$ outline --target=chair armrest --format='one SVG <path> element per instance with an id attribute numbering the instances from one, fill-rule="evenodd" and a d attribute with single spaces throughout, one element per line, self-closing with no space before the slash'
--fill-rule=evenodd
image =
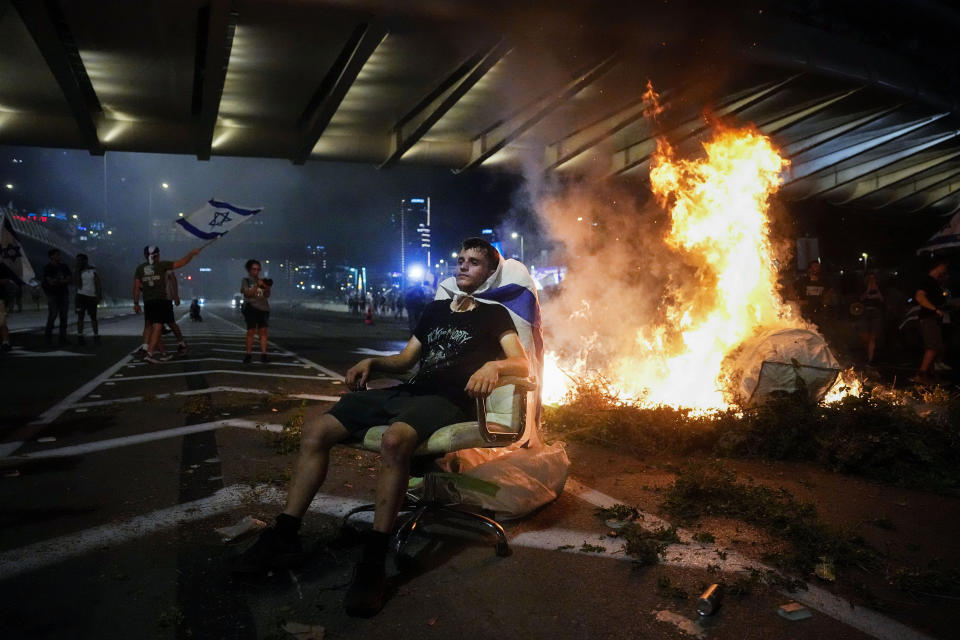
<path id="1" fill-rule="evenodd" d="M 534 379 L 514 376 L 503 376 L 498 381 L 497 388 L 510 385 L 514 386 L 514 393 L 521 392 L 522 396 L 520 411 L 521 415 L 521 421 L 520 426 L 516 433 L 499 433 L 491 432 L 488 428 L 486 416 L 486 398 L 476 398 L 478 428 L 484 441 L 490 444 L 508 444 L 519 441 L 523 437 L 526 427 L 526 397 L 529 392 L 536 390 L 536 383 Z"/>

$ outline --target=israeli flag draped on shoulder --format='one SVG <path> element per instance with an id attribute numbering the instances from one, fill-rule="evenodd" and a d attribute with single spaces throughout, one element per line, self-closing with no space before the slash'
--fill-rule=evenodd
<path id="1" fill-rule="evenodd" d="M 35 277 L 35 273 L 24 251 L 22 244 L 14 230 L 9 216 L 0 212 L 3 220 L 0 230 L 0 261 L 8 267 L 25 283 L 31 283 Z"/>
<path id="2" fill-rule="evenodd" d="M 213 240 L 224 235 L 237 226 L 251 219 L 255 215 L 263 211 L 262 207 L 256 208 L 245 208 L 211 198 L 204 206 L 183 218 L 179 218 L 175 221 L 185 231 L 195 237 L 205 240 Z"/>

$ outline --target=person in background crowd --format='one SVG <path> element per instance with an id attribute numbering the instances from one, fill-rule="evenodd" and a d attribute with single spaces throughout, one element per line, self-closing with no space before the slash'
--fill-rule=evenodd
<path id="1" fill-rule="evenodd" d="M 254 259 L 249 259 L 245 265 L 248 275 L 241 280 L 240 290 L 244 297 L 243 313 L 247 328 L 246 335 L 246 353 L 242 362 L 251 363 L 254 335 L 259 333 L 259 338 L 261 354 L 261 362 L 265 363 L 269 360 L 267 355 L 268 339 L 269 301 L 273 280 L 260 278 L 261 266 L 260 262 Z"/>
<path id="2" fill-rule="evenodd" d="M 408 288 L 404 294 L 404 305 L 407 311 L 408 319 L 408 327 L 411 333 L 412 333 L 419 323 L 421 317 L 428 302 L 427 297 L 421 285 L 417 284 Z"/>
<path id="3" fill-rule="evenodd" d="M 190 317 L 192 321 L 199 322 L 203 321 L 201 314 L 201 307 L 197 298 L 193 298 L 190 308 Z"/>
<path id="4" fill-rule="evenodd" d="M 914 293 L 914 299 L 919 308 L 918 325 L 924 348 L 920 368 L 915 380 L 922 383 L 929 383 L 932 377 L 931 370 L 936 360 L 944 352 L 944 342 L 942 326 L 944 298 L 942 284 L 946 281 L 948 265 L 945 259 L 934 259 L 928 266 L 926 273 L 918 280 Z"/>
<path id="5" fill-rule="evenodd" d="M 7 324 L 7 305 L 5 296 L 0 296 L 0 351 L 7 352 L 12 348 L 9 341 L 9 332 Z M 7 265 L 0 262 L 0 291 L 6 291 L 12 286 L 18 285 L 22 287 L 24 283 Z"/>
<path id="6" fill-rule="evenodd" d="M 181 268 L 187 264 L 200 252 L 196 248 L 178 261 L 161 261 L 159 246 L 146 246 L 143 250 L 145 262 L 136 267 L 133 291 L 134 312 L 141 313 L 140 298 L 142 293 L 144 301 L 144 313 L 149 327 L 145 334 L 144 360 L 151 363 L 158 363 L 170 357 L 161 357 L 158 352 L 158 344 L 161 340 L 163 325 L 173 323 L 173 303 L 166 296 L 166 273 L 171 270 Z"/>
<path id="7" fill-rule="evenodd" d="M 36 307 L 36 311 L 40 311 L 41 291 L 39 286 L 31 286 L 31 297 Z"/>
<path id="8" fill-rule="evenodd" d="M 99 276 L 95 268 L 90 265 L 88 257 L 81 253 L 76 256 L 76 264 L 75 285 L 76 289 L 75 308 L 77 315 L 77 336 L 78 344 L 85 344 L 84 332 L 84 319 L 85 315 L 89 316 L 95 344 L 100 344 L 100 337 L 98 328 L 97 307 L 102 298 L 102 289 Z"/>
<path id="9" fill-rule="evenodd" d="M 830 287 L 822 273 L 822 267 L 819 261 L 812 261 L 808 266 L 807 273 L 798 280 L 796 286 L 797 295 L 802 314 L 809 321 L 815 323 L 822 332 L 827 319 L 827 301 L 830 291 Z"/>
<path id="10" fill-rule="evenodd" d="M 861 319 L 861 332 L 865 346 L 868 366 L 873 365 L 877 343 L 883 332 L 886 305 L 885 298 L 879 287 L 876 273 L 869 273 L 865 283 L 865 289 L 860 296 L 860 302 L 865 306 Z"/>
<path id="11" fill-rule="evenodd" d="M 43 275 L 43 288 L 47 297 L 48 309 L 48 316 L 45 328 L 45 340 L 48 345 L 52 343 L 52 333 L 55 320 L 59 317 L 59 345 L 67 345 L 67 324 L 69 285 L 71 281 L 71 271 L 62 261 L 62 253 L 57 249 L 52 249 L 47 253 L 50 261 L 44 268 Z"/>

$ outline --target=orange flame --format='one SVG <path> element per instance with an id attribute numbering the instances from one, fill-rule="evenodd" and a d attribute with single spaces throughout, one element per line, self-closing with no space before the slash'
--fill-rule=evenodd
<path id="1" fill-rule="evenodd" d="M 662 300 L 662 320 L 636 331 L 634 352 L 613 359 L 602 372 L 587 370 L 584 356 L 561 364 L 556 354 L 547 355 L 544 401 L 556 403 L 569 396 L 575 378 L 602 376 L 620 398 L 648 406 L 667 405 L 705 411 L 729 407 L 727 357 L 749 338 L 769 329 L 806 326 L 783 301 L 777 289 L 775 261 L 769 236 L 768 203 L 781 184 L 780 174 L 789 162 L 781 157 L 768 138 L 752 128 L 726 128 L 716 124 L 711 139 L 703 144 L 704 157 L 691 160 L 678 159 L 669 143 L 660 137 L 650 170 L 651 189 L 659 202 L 670 213 L 671 227 L 665 243 L 697 269 L 695 286 L 674 286 Z M 662 109 L 650 84 L 644 96 L 652 101 L 652 116 Z"/>

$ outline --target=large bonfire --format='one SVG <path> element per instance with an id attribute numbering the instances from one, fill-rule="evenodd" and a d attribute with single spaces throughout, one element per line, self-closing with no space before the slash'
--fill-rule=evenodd
<path id="1" fill-rule="evenodd" d="M 660 289 L 656 313 L 647 318 L 624 317 L 623 328 L 633 335 L 599 362 L 589 362 L 590 344 L 603 336 L 582 336 L 583 347 L 575 353 L 548 352 L 545 361 L 544 400 L 549 403 L 560 402 L 573 391 L 575 380 L 601 379 L 617 397 L 646 406 L 666 405 L 704 411 L 727 408 L 735 399 L 730 395 L 730 356 L 751 337 L 773 329 L 803 328 L 807 326 L 792 307 L 784 302 L 778 289 L 776 262 L 770 236 L 769 212 L 771 197 L 781 185 L 781 173 L 788 164 L 768 138 L 752 127 L 732 128 L 715 123 L 700 157 L 682 160 L 665 138 L 659 139 L 650 170 L 650 187 L 659 205 L 669 213 L 670 229 L 663 238 L 664 249 L 688 267 L 683 278 L 669 273 L 665 285 Z M 580 302 L 584 313 L 589 313 L 593 302 L 587 297 Z"/>

